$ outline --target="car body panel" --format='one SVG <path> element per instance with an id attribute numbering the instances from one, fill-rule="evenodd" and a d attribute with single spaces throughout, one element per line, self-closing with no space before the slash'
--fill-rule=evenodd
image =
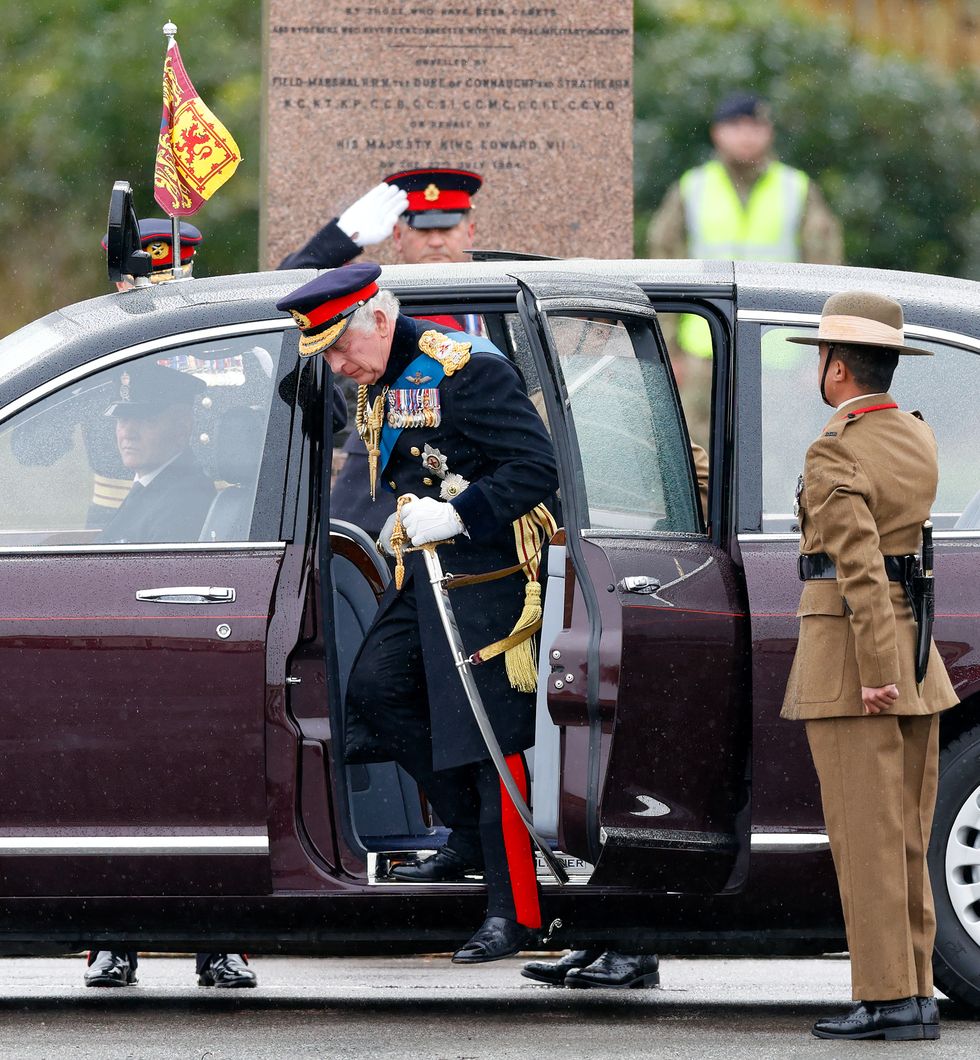
<path id="1" fill-rule="evenodd" d="M 295 367 L 295 325 L 274 303 L 314 274 L 297 270 L 165 284 L 70 305 L 0 342 L 0 421 L 77 375 L 127 359 L 135 347 L 171 349 L 212 328 L 251 334 L 279 325 L 288 336 L 277 386 L 280 419 L 271 440 L 284 464 L 260 484 L 266 536 L 237 548 L 109 552 L 82 547 L 0 547 L 4 595 L 0 648 L 8 691 L 3 698 L 9 798 L 0 821 L 0 839 L 59 831 L 137 834 L 137 828 L 266 837 L 264 853 L 186 853 L 168 858 L 133 851 L 66 856 L 0 852 L 0 952 L 33 952 L 106 943 L 165 949 L 229 948 L 261 952 L 386 953 L 445 949 L 466 938 L 485 910 L 482 886 L 375 888 L 365 876 L 366 852 L 348 821 L 348 787 L 332 722 L 340 693 L 324 631 L 330 612 L 316 609 L 323 374 Z M 568 653 L 588 656 L 582 577 L 594 588 L 605 640 L 595 674 L 597 743 L 589 740 L 588 709 L 566 689 L 550 696 L 554 717 L 564 725 L 564 827 L 570 847 L 595 845 L 587 779 L 600 762 L 601 811 L 615 829 L 639 823 L 648 841 L 655 817 L 636 817 L 638 794 L 676 807 L 678 830 L 753 836 L 718 861 L 728 872 L 703 873 L 699 889 L 719 892 L 737 878 L 738 894 L 660 894 L 664 885 L 696 890 L 697 870 L 664 857 L 665 846 L 624 845 L 637 856 L 586 887 L 544 887 L 546 914 L 565 921 L 553 944 L 617 944 L 676 952 L 823 952 L 844 946 L 836 884 L 802 727 L 777 718 L 797 632 L 796 540 L 762 534 L 760 320 L 815 317 L 828 294 L 856 287 L 901 299 L 911 328 L 962 336 L 980 350 L 980 286 L 968 281 L 846 268 L 695 261 L 581 261 L 385 267 L 382 279 L 412 312 L 446 312 L 476 303 L 515 315 L 521 278 L 577 276 L 576 287 L 635 284 L 660 308 L 688 307 L 710 315 L 718 330 L 708 535 L 671 539 L 583 536 L 580 563 L 566 580 Z M 980 536 L 937 534 L 937 642 L 965 704 L 943 716 L 944 729 L 974 723 L 980 697 L 980 632 L 976 562 Z M 227 640 L 216 636 L 218 608 L 159 608 L 138 622 L 122 622 L 146 584 L 234 585 L 239 591 Z M 712 560 L 710 577 L 688 582 L 668 620 L 662 603 L 606 590 L 632 573 L 664 577 L 676 559 Z M 704 725 L 709 666 L 731 678 L 728 705 L 713 699 Z M 817 845 L 778 848 L 798 834 Z M 579 689 L 588 671 L 574 664 Z M 751 779 L 751 821 L 744 784 Z"/>

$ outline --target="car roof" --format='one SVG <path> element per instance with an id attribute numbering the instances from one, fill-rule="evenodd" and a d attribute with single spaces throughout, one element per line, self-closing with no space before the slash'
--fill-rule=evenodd
<path id="1" fill-rule="evenodd" d="M 902 301 L 908 321 L 952 331 L 980 335 L 980 283 L 963 279 L 893 271 L 799 264 L 776 264 L 721 261 L 564 259 L 535 261 L 495 261 L 424 265 L 391 265 L 384 268 L 381 283 L 399 294 L 431 299 L 458 291 L 513 292 L 516 277 L 576 278 L 587 291 L 591 279 L 599 286 L 612 281 L 635 282 L 649 289 L 709 293 L 713 289 L 737 290 L 739 309 L 818 314 L 825 297 L 840 290 L 861 289 L 885 293 Z M 165 283 L 107 295 L 72 304 L 43 317 L 0 342 L 0 407 L 59 374 L 98 356 L 142 342 L 235 322 L 287 319 L 274 303 L 315 274 L 311 269 L 237 274 Z"/>

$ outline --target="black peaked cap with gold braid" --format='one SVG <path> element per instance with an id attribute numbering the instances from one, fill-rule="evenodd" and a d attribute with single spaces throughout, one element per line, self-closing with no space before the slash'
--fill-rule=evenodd
<path id="1" fill-rule="evenodd" d="M 301 332 L 299 350 L 300 356 L 311 356 L 326 350 L 336 342 L 346 330 L 354 313 L 379 291 L 376 280 L 380 277 L 381 269 L 377 263 L 363 262 L 339 267 L 319 275 L 278 302 L 275 308 L 291 313 Z"/>

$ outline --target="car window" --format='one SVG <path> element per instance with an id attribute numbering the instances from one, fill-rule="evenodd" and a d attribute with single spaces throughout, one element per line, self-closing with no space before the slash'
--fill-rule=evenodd
<path id="1" fill-rule="evenodd" d="M 658 318 L 666 343 L 691 440 L 706 450 L 710 449 L 711 398 L 714 352 L 711 331 L 705 318 L 694 314 L 660 310 L 658 306 Z"/>
<path id="2" fill-rule="evenodd" d="M 696 532 L 700 529 L 691 463 L 680 412 L 676 406 L 669 371 L 649 323 L 639 319 L 593 318 L 553 313 L 548 319 L 562 371 L 571 420 L 579 449 L 591 527 L 595 529 L 661 530 Z"/>
<path id="3" fill-rule="evenodd" d="M 279 333 L 229 337 L 153 353 L 95 373 L 45 397 L 0 425 L 0 546 L 132 543 L 186 543 L 248 540 L 283 335 Z"/>
<path id="4" fill-rule="evenodd" d="M 901 357 L 890 392 L 902 409 L 919 409 L 935 434 L 939 448 L 940 480 L 932 519 L 938 529 L 980 529 L 980 498 L 971 506 L 980 493 L 980 464 L 976 457 L 976 396 L 980 389 L 980 354 L 930 340 L 915 338 L 913 345 L 934 351 L 933 358 Z M 792 532 L 798 528 L 793 512 L 796 484 L 808 446 L 819 434 L 833 412 L 819 399 L 816 348 L 787 342 L 788 337 L 807 333 L 806 327 L 764 327 L 762 341 L 763 528 L 769 532 Z"/>

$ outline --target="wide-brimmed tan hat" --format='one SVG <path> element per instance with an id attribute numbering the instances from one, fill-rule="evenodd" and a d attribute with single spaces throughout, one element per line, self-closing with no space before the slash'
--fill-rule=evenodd
<path id="1" fill-rule="evenodd" d="M 932 356 L 932 351 L 906 346 L 904 338 L 904 317 L 901 305 L 892 299 L 871 292 L 851 291 L 832 295 L 823 306 L 817 335 L 793 337 L 787 341 L 803 344 L 837 343 L 860 346 L 875 347 L 904 355 Z"/>

